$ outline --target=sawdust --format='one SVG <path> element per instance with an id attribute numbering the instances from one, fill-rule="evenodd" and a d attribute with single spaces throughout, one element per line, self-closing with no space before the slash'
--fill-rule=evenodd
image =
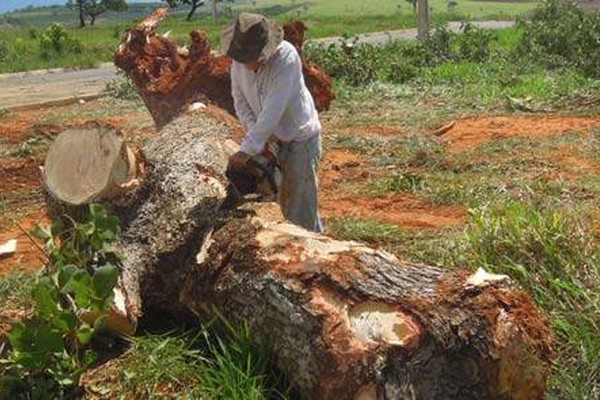
<path id="1" fill-rule="evenodd" d="M 492 140 L 513 137 L 546 137 L 568 133 L 588 133 L 593 129 L 600 126 L 600 118 L 545 116 L 501 116 L 497 117 L 482 117 L 465 118 L 457 121 L 454 127 L 441 137 L 448 143 L 448 152 L 459 152 L 472 150 L 483 145 Z"/>
<path id="2" fill-rule="evenodd" d="M 0 245 L 12 239 L 17 239 L 17 248 L 16 253 L 0 258 L 0 276 L 5 275 L 14 270 L 30 270 L 34 271 L 39 269 L 45 264 L 45 258 L 44 254 L 22 230 L 29 233 L 36 225 L 45 225 L 51 223 L 49 218 L 44 212 L 38 212 L 27 216 L 17 221 L 18 226 L 11 224 L 10 221 L 3 221 L 0 227 Z M 38 245 L 43 247 L 43 243 L 37 241 Z"/>

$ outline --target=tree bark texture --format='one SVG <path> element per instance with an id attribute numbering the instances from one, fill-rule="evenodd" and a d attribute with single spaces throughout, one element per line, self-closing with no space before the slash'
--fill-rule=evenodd
<path id="1" fill-rule="evenodd" d="M 124 230 L 117 247 L 124 257 L 121 280 L 122 303 L 133 326 L 141 315 L 157 308 L 174 312 L 189 310 L 211 317 L 216 310 L 232 323 L 248 323 L 256 337 L 269 337 L 279 366 L 288 373 L 295 385 L 311 399 L 429 399 L 433 400 L 542 399 L 552 356 L 549 326 L 528 295 L 513 286 L 507 277 L 414 264 L 356 242 L 338 241 L 288 224 L 265 204 L 249 203 L 236 210 L 221 209 L 227 184 L 224 174 L 229 155 L 238 148 L 239 126 L 220 110 L 211 106 L 195 111 L 185 111 L 170 119 L 144 147 L 147 171 L 134 200 L 125 208 L 117 208 Z M 170 93 L 148 102 L 151 113 L 164 108 Z"/>
<path id="2" fill-rule="evenodd" d="M 211 102 L 235 115 L 231 93 L 230 69 L 232 61 L 226 56 L 213 54 L 205 33 L 197 31 L 190 32 L 191 44 L 189 49 L 178 47 L 174 41 L 166 37 L 155 35 L 155 29 L 168 13 L 167 9 L 159 9 L 135 28 L 127 32 L 115 55 L 115 64 L 124 71 L 140 90 L 141 96 L 151 113 L 158 127 L 162 127 L 174 118 L 188 105 L 196 101 Z M 314 64 L 303 61 L 303 69 L 308 88 L 312 94 L 318 110 L 327 110 L 334 96 L 331 80 L 323 70 Z"/>
<path id="3" fill-rule="evenodd" d="M 338 241 L 306 231 L 273 217 L 260 217 L 262 207 L 252 203 L 239 210 L 221 210 L 226 184 L 224 173 L 228 155 L 236 149 L 235 129 L 222 121 L 217 110 L 209 109 L 182 114 L 164 127 L 143 149 L 148 170 L 133 206 L 119 211 L 124 229 L 117 248 L 124 257 L 121 277 L 122 301 L 132 324 L 146 311 L 158 308 L 174 312 L 192 310 L 209 317 L 215 309 L 233 323 L 248 322 L 255 335 L 270 337 L 280 368 L 289 372 L 295 385 L 312 399 L 542 399 L 549 367 L 551 335 L 546 322 L 526 294 L 516 289 L 504 278 L 469 283 L 470 273 L 399 261 L 393 256 L 358 243 Z"/>

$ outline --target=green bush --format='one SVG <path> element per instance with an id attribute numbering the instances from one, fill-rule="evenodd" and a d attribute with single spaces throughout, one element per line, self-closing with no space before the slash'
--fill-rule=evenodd
<path id="1" fill-rule="evenodd" d="M 308 46 L 306 53 L 311 60 L 324 67 L 333 78 L 339 79 L 353 86 L 361 86 L 377 81 L 396 83 L 405 83 L 417 78 L 422 68 L 434 67 L 444 62 L 460 60 L 478 62 L 483 62 L 489 59 L 491 55 L 491 45 L 495 38 L 491 32 L 476 27 L 470 24 L 464 24 L 460 33 L 456 34 L 444 27 L 437 28 L 429 38 L 419 41 L 392 41 L 378 45 L 366 44 L 357 44 L 357 38 L 350 40 L 346 37 L 340 45 L 320 46 Z"/>
<path id="2" fill-rule="evenodd" d="M 54 23 L 39 35 L 39 40 L 40 50 L 42 58 L 47 59 L 52 58 L 52 55 L 68 53 L 81 53 L 83 50 L 83 46 L 81 42 L 71 37 L 62 24 L 58 23 Z"/>
<path id="3" fill-rule="evenodd" d="M 79 377 L 98 357 L 90 348 L 91 341 L 95 334 L 103 329 L 109 309 L 113 302 L 114 296 L 113 290 L 118 280 L 118 259 L 111 245 L 119 231 L 119 222 L 115 217 L 109 216 L 101 206 L 91 204 L 89 221 L 82 223 L 73 223 L 68 228 L 57 222 L 49 229 L 37 228 L 36 235 L 45 240 L 50 262 L 45 272 L 36 282 L 32 291 L 34 310 L 32 315 L 23 321 L 15 323 L 7 335 L 10 345 L 10 351 L 5 359 L 0 360 L 0 398 L 30 399 L 70 398 L 79 382 Z M 91 325 L 79 318 L 84 313 L 93 313 L 98 316 Z"/>
<path id="4" fill-rule="evenodd" d="M 457 47 L 457 59 L 480 63 L 489 60 L 491 53 L 491 45 L 495 35 L 489 30 L 482 29 L 468 23 L 463 26 L 463 34 L 456 36 L 455 40 Z"/>
<path id="5" fill-rule="evenodd" d="M 123 100 L 133 100 L 140 99 L 138 92 L 136 87 L 130 79 L 126 77 L 117 78 L 107 82 L 104 93 L 111 97 Z"/>
<path id="6" fill-rule="evenodd" d="M 556 0 L 544 0 L 538 7 L 532 16 L 530 21 L 520 21 L 520 27 L 522 35 L 516 50 L 517 55 L 544 62 L 548 67 L 575 67 L 587 75 L 594 77 L 600 77 L 600 54 L 598 47 L 600 40 L 600 12 L 584 11 L 573 3 Z"/>

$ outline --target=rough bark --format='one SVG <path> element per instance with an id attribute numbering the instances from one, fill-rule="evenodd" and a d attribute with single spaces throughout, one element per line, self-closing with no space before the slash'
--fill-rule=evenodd
<path id="1" fill-rule="evenodd" d="M 196 101 L 211 102 L 234 114 L 233 101 L 231 94 L 230 70 L 231 60 L 225 56 L 212 54 L 205 33 L 197 31 L 191 32 L 191 45 L 189 49 L 178 47 L 174 41 L 166 37 L 156 36 L 155 31 L 156 27 L 167 15 L 167 9 L 159 9 L 134 29 L 129 30 L 115 55 L 115 64 L 127 74 L 140 90 L 141 96 L 148 107 L 157 125 L 161 127 L 168 123 L 188 105 Z M 303 66 L 307 85 L 313 96 L 318 110 L 327 110 L 333 97 L 331 80 L 323 70 L 315 65 L 304 61 Z"/>
<path id="2" fill-rule="evenodd" d="M 122 298 L 131 324 L 144 313 L 157 308 L 173 312 L 192 310 L 208 317 L 216 309 L 233 323 L 248 322 L 256 336 L 269 336 L 280 367 L 289 372 L 295 385 L 310 398 L 337 399 L 542 399 L 549 366 L 551 336 L 546 323 L 527 295 L 513 287 L 505 278 L 474 281 L 468 271 L 446 271 L 436 267 L 412 264 L 358 243 L 337 241 L 289 225 L 276 216 L 262 216 L 263 207 L 249 203 L 244 209 L 229 211 L 220 209 L 225 193 L 224 172 L 228 155 L 236 149 L 236 131 L 212 109 L 184 113 L 165 126 L 144 148 L 148 170 L 136 201 L 122 215 L 124 232 L 117 246 L 124 257 L 121 281 Z"/>
<path id="3" fill-rule="evenodd" d="M 280 368 L 292 372 L 292 379 L 310 398 L 343 399 L 542 399 L 548 369 L 550 331 L 527 295 L 515 289 L 505 280 L 494 281 L 494 276 L 479 282 L 467 283 L 472 276 L 465 271 L 446 271 L 439 268 L 400 261 L 393 256 L 357 243 L 336 241 L 281 222 L 268 221 L 250 214 L 245 218 L 228 218 L 209 235 L 187 279 L 180 301 L 196 311 L 209 313 L 214 306 L 233 322 L 249 321 L 253 332 L 269 337 L 274 347 Z"/>
<path id="4" fill-rule="evenodd" d="M 143 147 L 148 170 L 134 203 L 122 210 L 123 232 L 118 247 L 124 256 L 121 275 L 124 305 L 133 324 L 143 313 L 157 308 L 173 312 L 191 310 L 210 317 L 216 310 L 233 323 L 248 323 L 256 337 L 269 337 L 279 366 L 288 373 L 296 386 L 311 399 L 542 399 L 551 358 L 551 334 L 546 321 L 526 294 L 512 286 L 507 277 L 413 264 L 355 242 L 337 241 L 288 224 L 264 205 L 248 204 L 237 210 L 222 210 L 226 184 L 224 173 L 228 156 L 237 149 L 238 127 L 212 107 L 192 112 L 180 113 Z M 164 106 L 161 101 L 149 102 L 153 114 Z"/>

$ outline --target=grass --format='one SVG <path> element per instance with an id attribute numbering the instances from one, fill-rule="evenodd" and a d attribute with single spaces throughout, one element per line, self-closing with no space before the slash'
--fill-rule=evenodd
<path id="1" fill-rule="evenodd" d="M 102 62 L 109 62 L 124 30 L 149 12 L 157 5 L 132 5 L 131 10 L 124 14 L 108 13 L 101 17 L 95 26 L 82 29 L 76 28 L 76 12 L 66 8 L 37 9 L 6 14 L 3 18 L 14 27 L 0 30 L 0 73 L 60 67 L 93 67 Z M 232 8 L 236 11 L 250 11 L 263 13 L 283 23 L 291 19 L 301 19 L 309 26 L 308 36 L 313 38 L 348 35 L 368 32 L 393 30 L 414 27 L 416 22 L 410 5 L 404 1 L 379 0 L 368 2 L 355 0 L 311 1 L 278 1 L 269 0 L 258 2 L 256 6 L 247 5 L 237 5 Z M 533 9 L 535 2 L 512 3 L 461 1 L 453 14 L 448 12 L 444 0 L 433 0 L 432 5 L 432 24 L 441 24 L 451 20 L 496 19 L 510 19 L 515 18 Z M 184 21 L 185 10 L 175 11 L 173 16 L 165 21 L 160 28 L 160 34 L 168 31 L 182 44 L 188 44 L 190 30 L 201 29 L 205 31 L 214 47 L 218 48 L 218 39 L 224 27 L 231 22 L 231 18 L 224 14 L 216 23 L 211 19 L 209 5 L 199 8 L 198 17 L 191 21 Z M 54 55 L 47 59 L 41 57 L 38 38 L 41 31 L 54 21 L 67 25 L 70 36 L 82 43 L 82 51 Z"/>
<path id="2" fill-rule="evenodd" d="M 558 359 L 550 382 L 551 398 L 570 398 L 591 399 L 600 397 L 600 296 L 597 287 L 600 276 L 600 254 L 597 241 L 580 221 L 564 212 L 555 209 L 547 210 L 536 208 L 524 203 L 509 203 L 493 208 L 484 208 L 473 212 L 471 225 L 466 230 L 464 239 L 459 243 L 458 265 L 467 265 L 473 268 L 482 267 L 495 272 L 508 274 L 530 292 L 538 304 L 550 313 L 552 326 L 558 337 Z"/>
<path id="3" fill-rule="evenodd" d="M 179 330 L 161 334 L 147 334 L 132 339 L 132 348 L 123 358 L 119 368 L 123 390 L 122 395 L 152 399 L 157 398 L 216 399 L 242 399 L 255 400 L 288 398 L 292 395 L 288 380 L 274 366 L 268 341 L 262 340 L 257 341 L 246 326 L 236 327 L 226 324 L 226 330 L 210 328 L 184 332 Z"/>
<path id="4" fill-rule="evenodd" d="M 14 272 L 0 278 L 0 304 L 11 304 L 12 307 L 17 308 L 23 308 L 28 304 L 35 279 L 35 275 L 19 272 Z"/>

